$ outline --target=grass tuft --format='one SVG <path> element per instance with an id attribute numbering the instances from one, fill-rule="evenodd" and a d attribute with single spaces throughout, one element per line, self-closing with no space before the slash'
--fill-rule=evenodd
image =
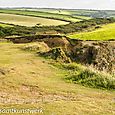
<path id="1" fill-rule="evenodd" d="M 111 90 L 115 89 L 115 80 L 114 75 L 103 74 L 102 72 L 96 71 L 92 69 L 88 68 L 84 68 L 81 66 L 82 67 L 75 65 L 77 66 L 73 65 L 74 66 L 70 65 L 68 66 L 67 64 L 66 69 L 70 70 L 70 69 L 74 71 L 75 72 L 71 72 L 71 74 L 66 78 L 65 79 L 70 82 L 77 84 L 83 84 L 81 85 L 86 86 L 100 89 L 104 89 Z"/>

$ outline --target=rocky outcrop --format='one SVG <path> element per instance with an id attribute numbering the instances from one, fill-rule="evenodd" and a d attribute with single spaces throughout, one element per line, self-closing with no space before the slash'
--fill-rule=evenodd
<path id="1" fill-rule="evenodd" d="M 47 52 L 38 52 L 39 55 L 42 56 L 54 59 L 54 60 L 67 63 L 71 62 L 70 58 L 69 58 L 63 50 L 62 48 L 54 48 L 49 51 Z"/>
<path id="2" fill-rule="evenodd" d="M 48 38 L 48 40 L 51 39 L 56 39 L 54 38 L 62 39 L 64 36 L 66 39 L 66 36 L 57 35 L 53 35 L 41 34 L 43 35 L 38 35 L 24 36 L 9 36 L 5 38 L 6 40 L 11 41 L 14 43 L 27 43 L 39 41 L 40 42 L 45 40 L 45 42 Z"/>
<path id="3" fill-rule="evenodd" d="M 114 72 L 115 68 L 115 42 L 103 42 L 87 41 L 83 41 L 74 46 L 72 50 L 71 51 L 71 60 L 75 61 L 79 63 L 85 64 L 92 65 L 97 69 L 103 71 Z"/>
<path id="4" fill-rule="evenodd" d="M 48 46 L 50 50 L 49 50 L 45 52 L 38 53 L 41 55 L 47 57 L 49 57 L 55 60 L 63 62 L 71 62 L 71 61 L 84 64 L 87 65 L 91 65 L 97 69 L 103 71 L 114 72 L 115 68 L 115 41 L 83 41 L 74 39 L 70 39 L 65 36 L 55 35 L 36 35 L 34 36 L 17 37 L 13 38 L 7 38 L 7 40 L 9 40 L 15 43 L 21 43 L 38 42 L 43 42 Z M 35 45 L 34 50 L 36 47 Z"/>

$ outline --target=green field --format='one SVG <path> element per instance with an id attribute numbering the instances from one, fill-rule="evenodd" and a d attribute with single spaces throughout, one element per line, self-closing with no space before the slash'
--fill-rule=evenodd
<path id="1" fill-rule="evenodd" d="M 19 48 L 21 48 L 25 46 L 25 44 L 19 44 L 5 43 L 0 42 L 0 96 L 0 108 L 15 108 L 20 109 L 35 108 L 39 109 L 40 107 L 43 111 L 43 115 L 50 115 L 54 114 L 59 115 L 93 115 L 114 115 L 115 113 L 114 109 L 115 107 L 115 101 L 114 96 L 115 98 L 115 92 L 113 91 L 108 91 L 99 89 L 95 89 L 82 86 L 77 84 L 69 83 L 64 80 L 67 75 L 70 74 L 70 76 L 72 71 L 65 70 L 51 64 L 53 60 L 47 60 L 36 55 L 32 52 L 23 51 Z M 13 115 L 17 115 L 15 112 L 14 114 L 10 114 Z M 33 115 L 39 115 L 37 114 L 39 113 L 35 114 Z"/>
<path id="2" fill-rule="evenodd" d="M 0 13 L 0 22 L 12 24 L 16 25 L 27 26 L 31 26 L 29 27 L 34 26 L 37 24 L 40 24 L 42 26 L 49 26 L 54 25 L 55 26 L 60 25 L 64 25 L 69 23 L 67 22 L 62 21 L 60 20 L 48 19 L 37 17 L 25 16 L 21 15 L 23 16 L 19 15 L 9 14 Z"/>
<path id="3" fill-rule="evenodd" d="M 71 20 L 69 21 L 75 22 L 79 20 L 75 20 L 78 19 L 85 20 L 83 19 L 87 20 L 92 18 L 89 16 L 84 16 L 79 14 L 83 13 L 84 14 L 86 12 L 90 12 L 90 13 L 93 11 L 81 10 L 71 10 L 57 9 L 14 9 L 17 10 L 30 11 L 37 11 L 41 12 L 48 13 L 55 15 L 56 13 L 57 16 L 60 15 L 64 18 L 61 19 Z M 71 15 L 71 19 L 70 17 Z"/>
<path id="4" fill-rule="evenodd" d="M 115 39 L 115 23 L 113 23 L 111 24 L 103 25 L 102 27 L 93 31 L 89 32 L 83 32 L 69 35 L 70 38 L 78 39 L 85 40 L 106 40 Z"/>
<path id="5" fill-rule="evenodd" d="M 31 16 L 38 17 L 51 18 L 65 21 L 74 22 L 78 22 L 83 20 L 87 20 L 93 18 L 111 17 L 115 17 L 115 13 L 114 11 L 110 11 L 106 10 L 105 11 L 97 10 L 81 10 L 73 9 L 75 10 L 69 9 L 49 9 L 45 8 L 47 9 L 37 8 L 34 9 L 30 8 L 32 9 L 26 8 L 21 8 L 19 9 L 0 9 L 0 12 L 3 13 L 8 13 L 22 15 Z"/>
<path id="6" fill-rule="evenodd" d="M 92 18 L 107 17 L 115 17 L 115 11 L 113 10 L 103 10 L 105 11 L 101 10 L 93 10 L 79 9 L 59 9 L 45 8 L 34 8 L 36 9 L 29 8 L 31 9 L 28 8 L 24 9 L 26 8 L 22 8 L 20 9 L 15 9 L 17 10 L 21 10 L 36 11 L 45 12 L 57 14 L 69 15 L 73 17 L 75 16 L 79 18 L 79 16 L 83 16 L 87 18 Z"/>
<path id="7" fill-rule="evenodd" d="M 61 20 L 72 22 L 77 22 L 82 20 L 82 19 L 75 17 L 70 16 L 72 15 L 65 15 L 54 13 L 52 13 L 48 12 L 50 13 L 46 12 L 36 11 L 20 10 L 16 10 L 4 9 L 5 10 L 0 10 L 1 13 L 6 13 L 10 14 L 8 13 L 13 14 L 22 15 L 31 16 L 38 17 L 51 18 Z"/>

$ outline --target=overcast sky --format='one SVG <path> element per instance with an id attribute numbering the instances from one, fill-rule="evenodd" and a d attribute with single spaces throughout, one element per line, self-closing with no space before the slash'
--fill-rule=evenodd
<path id="1" fill-rule="evenodd" d="M 0 0 L 0 7 L 39 7 L 43 8 L 41 7 L 52 8 L 63 8 L 78 9 L 104 9 L 115 10 L 115 0 Z"/>

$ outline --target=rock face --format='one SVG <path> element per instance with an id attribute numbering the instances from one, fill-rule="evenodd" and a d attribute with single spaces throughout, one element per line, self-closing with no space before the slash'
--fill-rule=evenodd
<path id="1" fill-rule="evenodd" d="M 91 65 L 97 69 L 102 71 L 113 72 L 115 71 L 115 41 L 95 41 L 83 41 L 74 39 L 70 39 L 65 36 L 55 35 L 36 35 L 34 36 L 18 37 L 11 39 L 13 38 L 8 38 L 6 39 L 10 40 L 15 43 L 21 43 L 36 42 L 43 42 L 49 47 L 50 51 L 42 52 L 41 53 L 39 52 L 40 55 L 47 57 L 49 57 L 55 60 L 63 62 L 75 62 L 87 65 Z"/>
<path id="2" fill-rule="evenodd" d="M 103 71 L 114 72 L 115 68 L 115 42 L 102 42 L 98 43 L 100 42 L 88 41 L 84 41 L 80 42 L 77 46 L 76 44 L 71 52 L 71 60 L 84 64 L 92 65 L 97 69 Z"/>
<path id="3" fill-rule="evenodd" d="M 62 48 L 53 48 L 53 49 L 47 52 L 42 53 L 40 52 L 38 53 L 42 56 L 47 57 L 54 59 L 54 60 L 63 62 L 67 63 L 71 62 L 70 58 L 66 55 Z"/>

